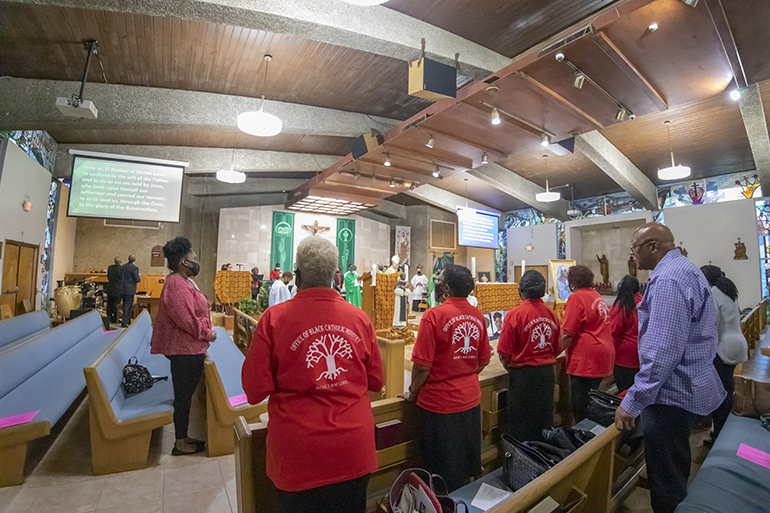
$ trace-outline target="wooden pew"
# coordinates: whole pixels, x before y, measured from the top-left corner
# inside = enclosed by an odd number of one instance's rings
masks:
[[[384,398],[393,398],[404,393],[405,387],[405,343],[403,339],[390,340],[382,336],[378,336],[378,343],[382,361],[384,366],[385,382],[384,388],[385,392]]]
[[[235,315],[233,331],[233,340],[238,347],[245,353],[249,346],[253,338],[254,333],[260,317],[255,318],[248,315],[234,307],[233,309]]]

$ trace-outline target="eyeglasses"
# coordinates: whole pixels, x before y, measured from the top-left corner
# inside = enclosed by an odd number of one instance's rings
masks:
[[[634,245],[630,246],[630,250],[632,253],[635,249],[645,245],[652,242],[658,242],[653,239]]]

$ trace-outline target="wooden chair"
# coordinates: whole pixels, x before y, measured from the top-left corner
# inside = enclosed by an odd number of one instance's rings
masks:
[[[23,299],[25,300],[22,300],[22,305],[24,312],[22,313],[30,313],[34,311],[35,310],[34,306],[31,301],[31,300],[27,299]]]
[[[11,309],[9,305],[5,304],[0,304],[0,321],[3,320],[7,320],[13,318],[14,316]]]

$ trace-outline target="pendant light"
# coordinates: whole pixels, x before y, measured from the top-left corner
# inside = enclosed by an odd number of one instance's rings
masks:
[[[261,97],[260,109],[256,111],[245,112],[238,115],[237,120],[237,125],[240,130],[251,135],[266,137],[274,136],[280,133],[282,129],[282,122],[277,116],[264,112],[264,105],[265,97],[263,93]],[[265,89],[269,63],[272,58],[268,53],[263,57],[266,62],[265,67],[265,74],[263,82],[263,92]]]
[[[235,184],[240,183],[244,183],[246,179],[246,176],[244,172],[234,170],[234,150],[233,148],[231,158],[231,165],[229,170],[225,169],[217,171],[216,176],[217,180],[227,183],[231,183]]]
[[[535,197],[538,202],[542,202],[544,203],[558,201],[561,197],[559,192],[554,192],[549,190],[549,183],[546,177],[546,191],[544,192],[537,193]],[[543,155],[544,163],[545,173],[547,177],[547,163],[548,155]]]
[[[671,160],[671,166],[658,170],[658,177],[662,180],[677,180],[687,178],[692,173],[689,167],[681,165],[675,165],[673,150],[672,148],[670,134],[670,121],[664,121],[667,129]]]

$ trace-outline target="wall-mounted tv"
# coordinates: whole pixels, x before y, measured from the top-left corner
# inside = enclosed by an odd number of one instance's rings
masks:
[[[497,249],[498,245],[498,222],[499,214],[466,207],[458,207],[457,212],[458,217],[459,245],[482,248]]]
[[[68,216],[122,219],[165,222],[179,222],[182,187],[184,172],[187,163],[91,152],[82,152],[75,150],[74,155],[68,211]]]

